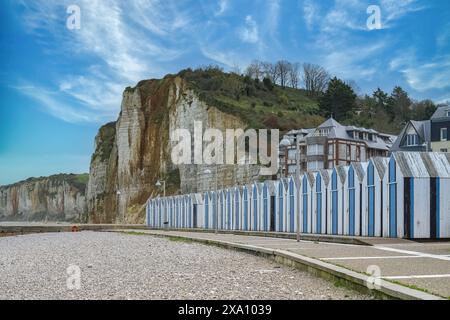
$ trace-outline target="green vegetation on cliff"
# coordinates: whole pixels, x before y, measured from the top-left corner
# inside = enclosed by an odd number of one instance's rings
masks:
[[[233,73],[225,73],[219,68],[209,67],[195,70],[187,69],[180,72],[178,76],[182,77],[195,92],[199,95],[200,99],[224,112],[235,115],[245,121],[252,128],[278,128],[284,131],[292,129],[313,127],[323,122],[324,118],[319,114],[318,103],[316,99],[307,96],[306,92],[302,89],[284,88],[274,84],[268,79],[261,81]]]
[[[53,175],[46,177],[32,177],[27,179],[23,181],[18,182],[11,185],[1,186],[0,188],[4,188],[4,189],[28,183],[32,183],[48,181],[51,185],[55,186],[62,185],[65,183],[77,189],[80,193],[85,194],[89,178],[89,173],[83,174],[59,174]]]
[[[96,151],[93,155],[92,160],[99,158],[102,162],[108,159],[111,153],[114,144],[116,131],[116,122],[111,122],[99,128],[99,132],[96,138],[97,147]]]

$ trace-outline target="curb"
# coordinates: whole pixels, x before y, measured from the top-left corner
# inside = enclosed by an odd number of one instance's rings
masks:
[[[308,234],[300,234],[300,240],[315,242],[335,243],[356,245],[373,246],[373,244],[367,241],[363,237],[343,236],[326,235]],[[242,235],[247,236],[254,236],[271,238],[290,239],[296,240],[297,238],[296,233],[277,232],[249,231],[223,230],[219,230],[218,233],[221,234]],[[206,233],[211,234],[215,233],[215,230],[195,229],[171,229],[173,228],[162,229],[148,228],[147,226],[147,230],[152,231],[163,231],[186,232]]]
[[[419,300],[446,300],[441,297],[397,284],[381,279],[378,288],[370,289],[366,286],[370,277],[366,275],[316,259],[297,254],[283,250],[273,249],[218,240],[205,239],[185,236],[155,233],[150,232],[142,233],[162,238],[169,238],[192,241],[208,245],[212,245],[224,248],[241,251],[268,258],[276,262],[302,270],[328,280],[342,282],[349,287],[363,293],[370,294],[382,299]],[[124,232],[117,230],[111,230],[107,232]]]

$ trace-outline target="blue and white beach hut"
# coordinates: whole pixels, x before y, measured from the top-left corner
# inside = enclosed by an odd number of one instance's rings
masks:
[[[205,229],[210,229],[211,227],[212,207],[211,198],[210,192],[205,192],[202,194],[203,198],[203,205],[204,203],[203,212],[203,220],[202,227]]]
[[[332,205],[331,178],[333,173],[333,169],[323,169],[319,171],[321,174],[323,195],[322,196],[322,207],[323,205],[325,219],[323,227],[323,234],[332,234]]]
[[[340,218],[339,220],[340,213],[342,206],[342,200],[340,195],[341,185],[341,180],[338,173],[337,168],[334,168],[331,174],[331,187],[330,192],[331,192],[330,215],[330,228],[331,234],[335,235],[339,234],[340,226],[339,227]]]
[[[386,161],[381,158],[373,158],[367,163],[366,174],[363,181],[363,195],[362,199],[363,203],[362,228],[362,235],[372,237],[380,237],[382,234],[383,225],[382,221],[385,199],[383,199],[383,194],[385,194],[386,188],[382,186],[386,171]]]
[[[252,187],[251,191],[251,195],[250,226],[250,230],[255,231],[262,231],[262,225],[261,221],[263,220],[262,217],[263,208],[262,195],[263,184],[259,182],[255,182],[251,185]]]
[[[265,181],[263,185],[262,196],[262,230],[267,232],[271,231],[275,231],[275,186],[274,181]]]
[[[377,211],[375,217],[375,236],[378,237],[384,236],[389,237],[388,208],[388,190],[387,186],[388,174],[389,158],[383,157],[374,157],[373,160],[375,166],[378,174],[376,178],[379,179],[379,188],[375,197],[377,205]]]
[[[288,184],[286,179],[281,179],[275,182],[276,193],[275,210],[275,231],[280,232],[287,232],[286,224],[287,226],[287,205],[288,201],[287,196],[287,190]]]
[[[356,236],[361,236],[362,208],[362,203],[361,199],[363,196],[363,182],[365,174],[365,170],[366,164],[358,163],[352,163],[348,168],[347,174],[346,185],[346,196],[345,194],[346,202],[346,217],[348,220],[344,233],[345,235]]]
[[[251,220],[251,193],[252,185],[245,185],[242,189],[242,217],[241,230],[248,231],[250,230]]]
[[[450,216],[450,206],[448,194],[450,194],[449,184],[450,170],[449,155],[441,153],[429,153],[397,152],[392,155],[389,161],[388,185],[389,189],[389,228],[391,237],[395,237],[415,239],[428,239],[445,238],[449,236]]]
[[[314,193],[313,187],[315,178],[313,172],[307,172],[302,176],[301,191],[301,233],[312,233],[313,231],[312,227],[313,223],[312,219],[313,215],[314,205],[313,201]]]
[[[228,187],[225,191],[226,212],[225,213],[225,225],[224,229],[227,230],[232,230],[233,226],[233,211],[234,213],[233,204],[233,189]]]
[[[299,175],[294,175],[289,177],[288,181],[287,200],[287,222],[286,224],[287,228],[287,232],[293,233],[297,231],[297,219],[299,218],[300,202],[300,191],[301,183]]]
[[[339,211],[339,222],[338,235],[344,235],[346,229],[348,229],[348,218],[347,205],[346,190],[346,186],[347,174],[348,166],[341,165],[337,166],[337,170],[339,178],[339,191],[340,203],[338,213]]]
[[[198,193],[192,193],[194,194],[190,194],[190,195],[192,202],[192,228],[203,228],[204,212],[204,205],[203,198],[202,194]]]
[[[240,230],[241,228],[241,217],[242,213],[241,202],[241,187],[237,186],[233,188],[232,197],[233,214],[232,221],[233,221],[232,225],[232,229],[235,230]]]
[[[330,179],[328,170],[322,169],[315,173],[315,177],[313,189],[314,193],[314,201],[313,222],[312,231],[316,234],[327,234],[327,215],[329,191],[329,183]]]
[[[219,222],[218,220],[220,230],[224,230],[225,228],[225,224],[226,204],[226,194],[225,190],[219,190],[218,193],[218,207],[219,213],[218,211],[219,217]]]

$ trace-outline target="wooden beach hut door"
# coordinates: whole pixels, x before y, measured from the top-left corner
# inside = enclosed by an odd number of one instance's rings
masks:
[[[392,238],[397,238],[397,182],[396,163],[394,157],[391,157],[389,164],[388,176],[389,196],[389,236]]]
[[[332,174],[331,183],[331,193],[332,197],[331,210],[331,214],[332,234],[337,236],[338,232],[338,180],[337,173],[336,169],[334,169]]]
[[[283,226],[284,206],[284,190],[283,181],[280,180],[279,184],[278,185],[278,215],[277,228],[276,228],[278,232],[282,232],[283,230]]]
[[[240,193],[239,188],[235,188],[234,205],[235,212],[234,219],[234,230],[239,230],[240,226]]]
[[[355,234],[355,181],[355,172],[353,166],[350,166],[348,174],[348,192],[349,200],[348,198],[349,204],[349,235],[354,236]]]
[[[302,228],[303,233],[308,233],[308,183],[309,183],[306,175],[303,176],[302,189],[302,194],[303,202],[302,200],[303,206],[302,211],[303,215]]]
[[[295,183],[293,178],[291,178],[289,184],[289,232],[295,232]]]
[[[188,201],[187,199],[188,203],[188,228],[191,228],[192,226],[192,200],[190,196],[188,196]]]
[[[246,231],[250,230],[249,229],[248,223],[249,221],[249,197],[248,192],[249,192],[247,187],[244,187],[243,192],[243,218],[242,229]]]
[[[204,221],[204,228],[207,229],[209,228],[209,194],[207,193],[205,193],[204,198],[205,198]]]
[[[375,183],[374,166],[372,162],[373,161],[371,161],[368,166],[367,173],[368,175],[367,179],[368,195],[368,236],[370,237],[374,237],[375,233]]]
[[[264,231],[268,231],[268,226],[269,222],[268,221],[269,209],[268,188],[266,184],[265,184],[263,188],[263,229]]]
[[[195,204],[193,206],[193,228],[198,228],[198,215],[197,217],[198,211],[198,206],[199,205]]]
[[[275,197],[276,199],[275,195],[271,195],[270,198],[271,198],[270,205],[270,230],[271,232],[275,232],[275,200],[276,202]]]
[[[258,230],[258,219],[259,215],[258,199],[258,188],[256,184],[256,182],[253,187],[253,228],[254,231]]]
[[[316,177],[316,228],[316,233],[321,235],[322,231],[322,180],[321,175],[319,172]]]

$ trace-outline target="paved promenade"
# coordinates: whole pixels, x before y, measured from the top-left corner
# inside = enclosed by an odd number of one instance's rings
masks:
[[[373,239],[373,245],[357,245],[304,241],[298,242],[291,239],[286,239],[228,234],[217,234],[212,233],[148,230],[144,231],[140,230],[136,232],[143,232],[159,236],[172,236],[188,238],[197,240],[229,243],[290,253],[303,257],[312,258],[317,261],[354,271],[360,274],[373,274],[372,272],[379,272],[380,278],[390,283],[401,284],[408,288],[417,289],[416,291],[426,292],[450,299],[450,242],[421,243],[396,239]]]

